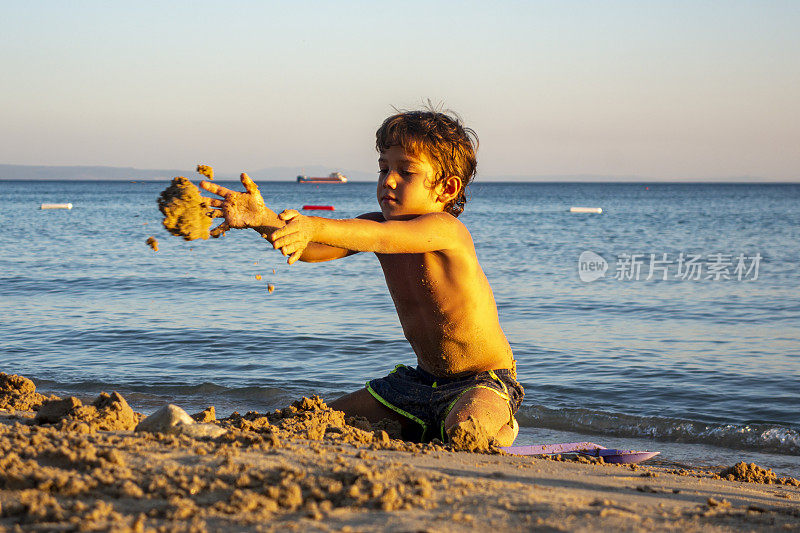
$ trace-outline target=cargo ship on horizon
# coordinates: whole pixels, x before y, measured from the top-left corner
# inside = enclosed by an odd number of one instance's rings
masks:
[[[297,183],[346,183],[347,179],[342,173],[338,172],[333,172],[327,177],[310,177],[302,175],[297,176]]]

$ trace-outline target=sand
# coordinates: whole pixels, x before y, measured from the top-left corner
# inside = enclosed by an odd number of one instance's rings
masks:
[[[343,413],[329,409],[319,397],[303,398],[287,408],[270,413],[235,413],[220,421],[211,407],[193,416],[196,421],[218,425],[228,431],[214,440],[103,428],[111,420],[130,427],[123,397],[110,393],[85,406],[75,399],[48,398],[37,403],[28,380],[0,391],[6,402],[0,420],[0,529],[46,530],[187,531],[458,531],[499,530],[596,531],[600,530],[767,531],[800,529],[800,487],[788,484],[729,481],[716,473],[642,466],[633,467],[505,455],[457,451],[439,444],[413,444],[391,438],[397,427],[374,427],[363,419],[345,419]],[[32,408],[13,411],[13,404]]]
[[[154,251],[158,251],[159,247],[159,245],[158,241],[155,237],[151,236],[146,240],[146,244],[151,247]]]
[[[196,170],[199,173],[204,176],[213,181],[214,177],[214,171],[212,167],[207,165],[198,164]]]
[[[171,234],[182,237],[188,241],[199,239],[208,239],[212,219],[209,215],[210,207],[207,198],[202,197],[198,188],[185,177],[180,176],[174,178],[169,187],[162,192],[158,199],[158,206],[164,217],[162,224]]]

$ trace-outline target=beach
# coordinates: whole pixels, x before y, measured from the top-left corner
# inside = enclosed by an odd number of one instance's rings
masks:
[[[455,450],[440,443],[414,444],[389,437],[393,427],[372,427],[363,419],[348,419],[316,398],[304,398],[271,413],[236,413],[217,421],[211,408],[194,415],[196,426],[214,426],[225,432],[214,438],[189,436],[180,430],[158,433],[131,430],[143,420],[117,393],[101,395],[92,403],[39,395],[29,380],[4,374],[0,395],[0,526],[6,530],[114,531],[438,531],[539,529],[557,531],[641,531],[664,530],[699,531],[797,531],[800,527],[800,483],[791,478],[777,478],[767,470],[751,467],[750,482],[724,479],[716,472],[637,465],[609,465],[585,458],[539,458],[508,455],[493,449],[478,453]]]

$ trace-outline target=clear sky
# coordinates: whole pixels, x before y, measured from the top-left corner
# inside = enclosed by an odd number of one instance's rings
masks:
[[[733,1],[370,2],[70,1],[27,1],[0,5],[0,163],[39,165],[100,165],[190,169],[198,162],[207,162],[225,173],[279,166],[317,165],[367,171],[375,169],[374,130],[393,108],[417,108],[426,98],[457,111],[480,135],[479,170],[481,177],[569,175],[640,176],[661,179],[714,179],[745,176],[800,181],[800,1]]]

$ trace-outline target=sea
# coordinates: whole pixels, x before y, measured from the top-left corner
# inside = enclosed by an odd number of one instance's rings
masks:
[[[800,184],[562,183],[478,183],[473,184],[462,220],[472,234],[479,260],[493,288],[502,325],[518,362],[518,376],[527,393],[518,416],[521,427],[517,445],[589,441],[611,448],[660,451],[653,464],[716,470],[743,460],[773,469],[778,475],[800,475]],[[391,371],[397,363],[415,364],[415,357],[404,336],[375,256],[365,253],[326,263],[291,265],[253,230],[232,230],[220,239],[187,242],[164,231],[155,200],[168,181],[2,181],[3,202],[0,247],[0,370],[33,378],[40,392],[90,400],[102,391],[120,391],[134,408],[146,414],[172,402],[193,413],[213,404],[219,415],[273,410],[309,394],[331,400]],[[343,219],[379,209],[373,183],[320,184],[263,181],[259,186],[268,205],[278,211],[310,204],[334,205],[336,211],[306,213]],[[41,210],[46,202],[74,204],[72,210]],[[571,213],[571,207],[600,207],[603,213]],[[160,244],[156,253],[145,242],[153,235]],[[221,183],[241,190],[240,183]]]

